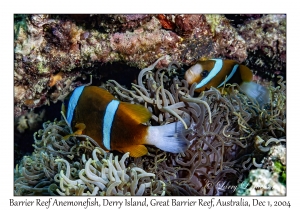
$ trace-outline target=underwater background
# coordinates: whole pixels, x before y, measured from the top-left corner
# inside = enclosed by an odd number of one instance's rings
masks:
[[[32,15],[14,14],[14,21],[14,169],[14,195],[286,195],[286,189],[286,14],[261,15],[257,14],[235,15],[172,14],[106,15],[73,14],[65,15]],[[148,146],[148,154],[138,158],[114,151],[110,153],[96,147],[88,136],[74,135],[65,141],[63,137],[72,133],[60,112],[62,101],[77,87],[87,84],[104,88],[121,101],[144,105],[153,114],[148,125],[157,126],[179,121],[182,116],[189,116],[184,136],[191,144],[185,152],[176,154],[163,151],[153,146]],[[238,84],[228,84],[228,91],[214,87],[200,93],[195,92],[195,85],[188,85],[183,74],[200,60],[206,60],[213,58],[231,59],[252,69],[254,82],[268,88],[270,101],[261,106],[239,88]]]

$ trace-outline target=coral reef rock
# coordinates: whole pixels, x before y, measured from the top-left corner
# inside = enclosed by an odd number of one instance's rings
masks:
[[[263,159],[261,164],[258,164],[253,161],[256,166],[262,169],[251,170],[247,179],[246,179],[241,183],[238,186],[236,193],[236,195],[286,195],[286,147],[280,142],[286,142],[286,139],[281,139],[271,138],[264,143],[265,147],[269,152],[267,156]],[[268,147],[269,144],[273,144],[274,146]]]
[[[282,14],[278,15],[265,15],[260,18],[252,20],[247,21],[244,25],[240,25],[237,30],[241,37],[245,40],[247,48],[248,56],[245,62],[249,67],[256,71],[258,75],[261,75],[269,78],[274,77],[277,75],[281,75],[285,76],[286,66],[286,15]]]
[[[249,178],[247,179],[238,186],[237,190],[237,194],[238,196],[251,195],[286,195],[286,187],[278,181],[278,174],[273,174],[269,171],[265,169],[258,169],[250,171]]]
[[[15,15],[14,38],[14,53],[15,116],[19,116],[30,109],[61,100],[76,87],[85,83],[86,74],[96,75],[100,64],[119,62],[142,69],[149,65],[163,55],[170,55],[170,60],[162,61],[161,65],[166,66],[171,60],[175,60],[181,65],[193,65],[198,59],[218,57],[232,59],[242,62],[246,61],[255,72],[266,72],[270,77],[279,74],[284,75],[285,69],[286,40],[285,15],[265,15],[256,17],[244,22],[237,27],[232,26],[225,15],[182,14],[136,15],[75,15]]]

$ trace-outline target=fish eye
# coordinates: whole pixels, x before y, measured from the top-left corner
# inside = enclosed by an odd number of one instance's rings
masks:
[[[201,76],[204,78],[208,76],[209,72],[207,70],[204,70],[201,72]]]

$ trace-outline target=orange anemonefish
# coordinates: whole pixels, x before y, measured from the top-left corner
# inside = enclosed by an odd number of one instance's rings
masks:
[[[151,114],[149,110],[143,106],[119,101],[107,91],[99,87],[93,86],[82,86],[75,89],[69,100],[67,111],[67,120],[73,129],[77,127],[81,127],[82,133],[91,137],[103,148],[109,150],[116,150],[124,153],[129,152],[131,157],[139,157],[148,153],[147,148],[143,145],[154,145],[162,150],[174,153],[179,153],[184,151],[188,148],[189,143],[182,134],[183,124],[180,122],[173,123],[161,126],[147,126],[143,124],[151,118]]]
[[[185,78],[189,85],[192,85],[193,83],[197,83],[195,91],[199,92],[210,89],[210,87],[214,87],[218,88],[222,87],[227,83],[231,84],[235,83],[239,84],[241,89],[250,97],[256,100],[261,106],[269,101],[269,94],[268,89],[256,83],[252,82],[253,74],[250,69],[246,66],[238,64],[236,61],[232,60],[214,59],[204,61],[199,61],[194,65],[187,70],[185,74]]]

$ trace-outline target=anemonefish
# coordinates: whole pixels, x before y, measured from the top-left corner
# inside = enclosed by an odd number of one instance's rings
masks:
[[[189,142],[183,136],[182,131],[184,128],[182,122],[176,122],[161,126],[148,126],[143,123],[147,122],[151,117],[151,113],[148,109],[141,105],[126,103],[118,100],[106,90],[95,86],[82,86],[75,89],[69,100],[67,110],[67,120],[73,129],[80,127],[82,133],[91,137],[104,149],[109,150],[116,150],[123,153],[130,152],[130,156],[135,157],[139,157],[149,153],[145,145],[154,145],[162,150],[174,153],[179,153],[184,151],[189,147]]]
[[[232,60],[214,59],[209,59],[211,60],[199,61],[194,65],[187,70],[185,74],[185,78],[189,85],[192,85],[193,83],[197,83],[195,91],[199,92],[210,89],[212,87],[220,88],[227,84],[231,84],[235,83],[239,84],[241,89],[250,97],[254,99],[261,105],[266,104],[269,100],[269,93],[267,89],[263,86],[256,83],[252,82],[253,74],[251,70],[247,66],[238,64],[236,61]]]

